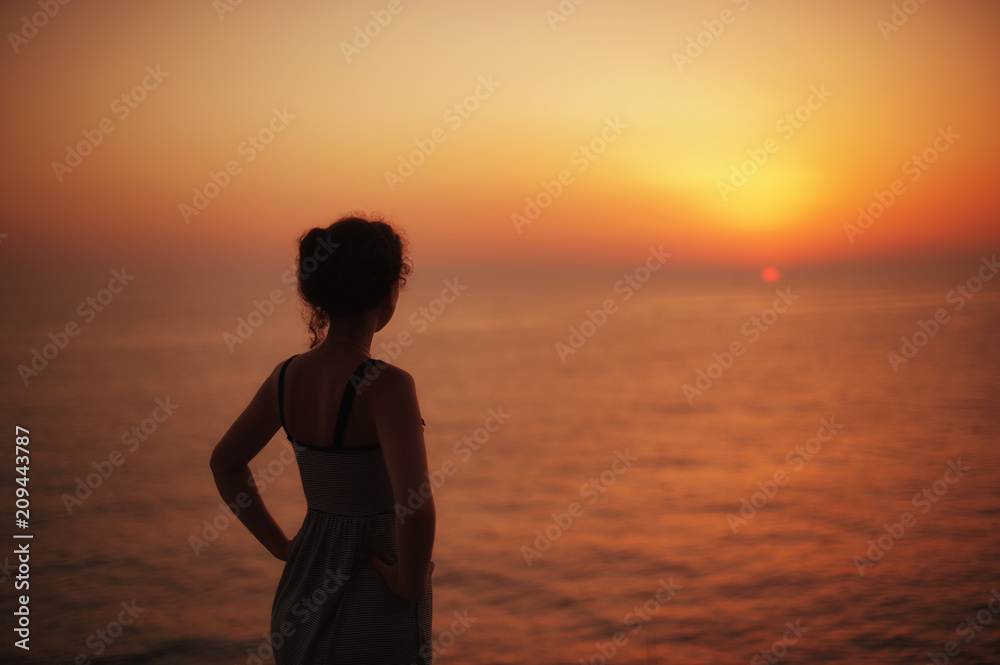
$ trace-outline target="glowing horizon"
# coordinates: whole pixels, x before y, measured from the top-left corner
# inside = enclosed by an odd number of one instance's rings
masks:
[[[257,3],[138,7],[124,2],[63,6],[42,22],[38,3],[10,3],[0,10],[10,49],[2,63],[11,104],[4,113],[9,132],[4,171],[5,246],[18,247],[19,236],[51,238],[50,253],[125,248],[148,257],[215,255],[234,241],[253,255],[286,248],[299,232],[354,210],[381,211],[400,224],[424,260],[519,264],[564,259],[604,264],[640,255],[649,244],[667,244],[680,265],[782,266],[883,256],[989,251],[1000,238],[990,186],[999,143],[994,121],[999,48],[991,36],[1000,8],[983,3],[926,3],[852,2],[809,8],[790,2],[647,3],[566,5],[513,2],[498,8],[457,2],[302,3],[293,9]]]

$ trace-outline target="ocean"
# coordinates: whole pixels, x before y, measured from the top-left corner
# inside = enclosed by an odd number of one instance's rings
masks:
[[[408,370],[417,380],[438,519],[434,556],[435,662],[471,664],[809,663],[895,664],[1000,662],[1000,474],[998,384],[1000,289],[988,257],[957,260],[932,269],[920,265],[788,269],[777,283],[764,283],[754,271],[712,272],[653,265],[638,251],[635,265],[618,270],[419,273],[402,295],[393,322],[376,336],[373,353]],[[307,335],[291,288],[274,269],[257,279],[165,280],[109,264],[50,290],[23,280],[4,292],[3,405],[12,445],[15,425],[28,429],[30,520],[23,530],[14,521],[17,467],[11,456],[2,475],[4,516],[13,537],[1,553],[4,627],[3,663],[251,665],[268,661],[269,610],[281,568],[222,504],[207,464],[212,448],[277,363],[306,348]],[[289,445],[279,433],[252,464],[268,507],[291,536],[306,508]],[[15,647],[21,594],[29,595],[30,651]],[[29,542],[28,591],[19,590],[16,548]]]

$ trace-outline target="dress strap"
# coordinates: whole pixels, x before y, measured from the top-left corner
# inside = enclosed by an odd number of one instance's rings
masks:
[[[283,364],[279,372],[278,383],[278,404],[280,420],[282,428],[289,439],[293,438],[287,431],[283,407],[284,401],[283,387],[284,385],[284,378],[286,370],[289,364],[298,354],[295,354],[286,360]]]
[[[333,440],[333,449],[340,449],[352,406],[355,396],[360,392],[360,387],[367,383],[365,377],[368,372],[369,364],[376,361],[370,358],[362,362],[352,373],[345,387],[337,419]]]

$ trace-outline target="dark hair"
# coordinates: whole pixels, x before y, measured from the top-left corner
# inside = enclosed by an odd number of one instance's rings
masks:
[[[355,317],[376,307],[388,297],[395,286],[403,287],[412,269],[406,254],[406,243],[394,227],[379,217],[344,216],[326,228],[312,228],[298,238],[298,290],[307,308],[308,324],[311,336],[310,348],[316,347],[322,340],[331,319]]]

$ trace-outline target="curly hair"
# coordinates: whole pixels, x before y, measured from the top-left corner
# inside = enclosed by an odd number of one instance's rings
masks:
[[[350,215],[341,218],[326,228],[312,228],[298,238],[298,291],[304,302],[311,339],[310,348],[315,348],[323,339],[331,319],[353,318],[378,306],[391,295],[394,287],[403,288],[412,268],[407,256],[407,245],[400,233],[382,218]]]

